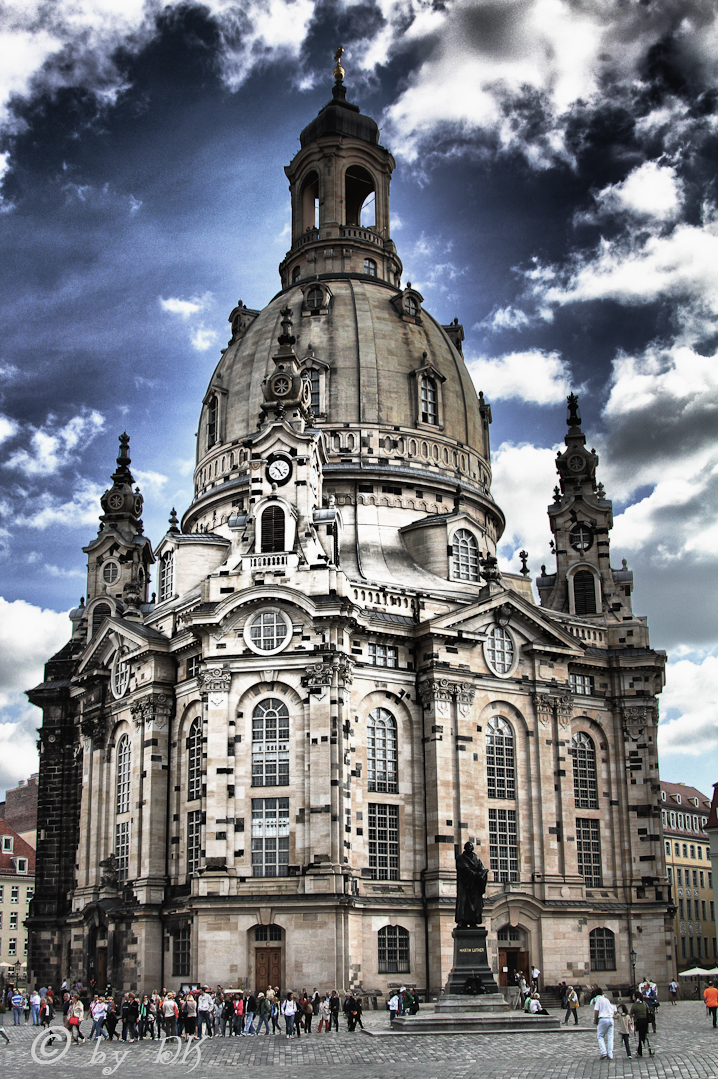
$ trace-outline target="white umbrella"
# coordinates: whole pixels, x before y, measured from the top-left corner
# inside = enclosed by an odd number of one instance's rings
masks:
[[[701,977],[714,974],[717,971],[702,969],[704,968],[695,967],[678,973],[680,977]]]

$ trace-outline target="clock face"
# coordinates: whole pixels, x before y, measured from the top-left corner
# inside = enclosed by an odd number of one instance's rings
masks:
[[[139,517],[142,511],[143,504],[143,500],[141,496],[137,496],[134,501],[134,514]]]
[[[273,385],[273,389],[276,396],[283,396],[287,395],[291,387],[291,383],[288,377],[282,375],[275,378]]]
[[[291,470],[291,465],[286,459],[278,458],[270,463],[267,470],[267,473],[271,481],[279,483],[288,480]]]
[[[124,503],[124,496],[119,493],[114,493],[109,496],[108,501],[108,505],[111,509],[116,510],[121,509]]]
[[[569,458],[568,462],[569,468],[573,471],[577,472],[582,470],[584,466],[584,458],[578,454],[574,454]]]

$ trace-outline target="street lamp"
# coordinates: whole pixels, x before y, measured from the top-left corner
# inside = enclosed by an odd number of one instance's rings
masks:
[[[632,988],[635,989],[636,983],[635,969],[637,957],[636,951],[632,948],[629,956],[632,968],[633,979],[632,982]]]

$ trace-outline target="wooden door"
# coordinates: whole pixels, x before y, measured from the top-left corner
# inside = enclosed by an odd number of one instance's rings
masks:
[[[261,948],[255,950],[256,976],[256,987],[258,992],[265,992],[269,986],[275,987],[281,985],[281,948]]]
[[[107,984],[107,947],[100,947],[96,949],[96,987],[98,994],[104,996],[105,991]]]

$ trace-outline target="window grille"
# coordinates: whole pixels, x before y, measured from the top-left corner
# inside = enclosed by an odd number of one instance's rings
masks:
[[[574,795],[576,808],[587,809],[598,809],[596,761],[596,755],[594,743],[588,735],[583,732],[578,732],[572,739],[572,744],[570,752],[573,758]]]
[[[320,409],[320,371],[313,367],[310,371],[311,405],[311,407],[316,414]]]
[[[593,695],[594,681],[593,676],[570,673],[569,679],[572,692],[579,695]]]
[[[320,309],[324,303],[324,295],[323,291],[320,287],[314,286],[306,292],[306,305],[309,309],[316,310]]]
[[[452,541],[453,579],[477,582],[479,579],[479,551],[477,541],[473,533],[466,529],[458,529],[454,534]]]
[[[370,662],[374,665],[382,667],[389,667],[396,668],[398,665],[398,650],[396,647],[373,644],[369,644],[368,651]]]
[[[168,551],[162,557],[160,561],[159,574],[159,600],[162,602],[170,598],[173,593],[173,551]]]
[[[189,977],[190,973],[191,945],[190,932],[190,928],[183,928],[175,931],[173,935],[173,977]]]
[[[128,879],[129,867],[130,827],[130,821],[116,824],[115,837],[115,853],[117,876],[118,882],[124,882]]]
[[[615,950],[615,938],[613,932],[606,928],[598,928],[591,931],[589,935],[591,971],[611,971],[616,969]]]
[[[277,799],[252,799],[252,872],[254,877],[275,877],[288,875],[289,843],[289,798]]]
[[[104,603],[100,603],[93,608],[92,623],[92,635],[94,636],[102,624],[105,618],[110,617],[112,612],[110,606]]]
[[[377,708],[370,713],[367,719],[367,782],[369,791],[383,793],[398,793],[397,727],[395,717],[387,709]]]
[[[255,929],[255,942],[278,941],[282,941],[282,931],[280,926],[274,925],[268,926],[257,926]]]
[[[498,674],[507,674],[511,668],[514,658],[514,648],[513,641],[508,631],[499,626],[494,626],[488,633],[485,648],[487,661],[494,672]]]
[[[280,612],[274,611],[264,611],[257,614],[250,625],[250,641],[258,648],[269,651],[279,647],[287,637],[288,629],[286,621]]]
[[[369,873],[371,880],[399,880],[398,806],[370,803],[368,807],[368,827]]]
[[[364,261],[364,274],[369,276],[376,277],[377,275],[377,265],[375,261],[371,259],[367,258]]]
[[[198,716],[192,723],[187,741],[188,761],[188,783],[187,798],[189,802],[201,798],[202,786],[202,725],[201,720]]]
[[[403,304],[405,313],[409,316],[415,318],[418,316],[419,308],[417,302],[413,296],[406,296]],[[432,422],[431,420],[426,422]]]
[[[279,506],[270,506],[262,512],[261,525],[261,545],[262,553],[269,552],[285,552],[285,513]]]
[[[189,812],[187,818],[187,875],[191,875],[198,870],[200,865],[201,845],[201,824],[202,814],[200,810]]]
[[[587,888],[598,888],[602,886],[602,872],[599,821],[587,819],[576,819],[576,846],[578,858],[578,872],[584,879]]]
[[[116,811],[118,815],[128,813],[130,809],[131,763],[131,747],[128,735],[123,735],[120,739],[117,751],[116,790]]]
[[[420,388],[421,400],[421,414],[422,422],[427,424],[438,425],[438,399],[437,386],[435,381],[431,376],[423,375],[421,378]],[[414,304],[415,309],[414,314],[416,313],[416,305],[414,301],[410,301]]]
[[[201,662],[201,654],[196,654],[198,655],[191,656],[187,659],[186,674],[187,680],[198,676],[200,672]]]
[[[253,728],[252,743],[252,787],[284,785],[289,785],[289,713],[285,704],[279,699],[269,698],[258,703],[253,712],[252,724]]]
[[[492,717],[488,722],[486,730],[486,754],[488,798],[515,799],[515,780],[514,741],[512,729],[503,717]]]
[[[410,972],[409,932],[401,926],[387,926],[378,931],[378,973],[406,973]]]
[[[516,810],[489,809],[489,831],[490,867],[494,874],[494,880],[505,883],[519,881]]]

